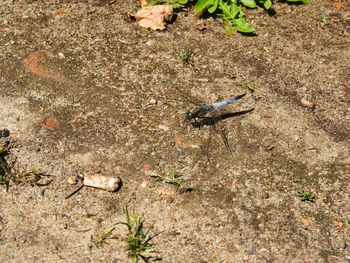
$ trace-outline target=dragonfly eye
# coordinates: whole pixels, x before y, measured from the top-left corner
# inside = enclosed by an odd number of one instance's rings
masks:
[[[186,117],[188,120],[192,120],[194,117],[192,112],[191,111],[187,111],[186,113]]]

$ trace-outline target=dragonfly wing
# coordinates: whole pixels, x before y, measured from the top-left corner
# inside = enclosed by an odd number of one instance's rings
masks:
[[[223,143],[225,147],[228,151],[231,151],[227,136],[226,135],[226,134],[223,122],[221,121],[222,117],[222,114],[218,115],[216,115],[217,110],[216,111],[212,112],[210,114],[213,120],[212,121],[212,126],[214,130],[218,133],[222,139]]]
[[[198,105],[203,105],[204,103],[204,101],[200,99],[194,97],[181,89],[177,87],[174,87],[174,88],[178,94],[179,94],[182,99],[182,100],[187,101],[195,105],[200,106]]]
[[[210,160],[210,150],[211,146],[212,132],[213,131],[212,127],[210,127],[208,135],[208,137],[205,141],[205,143],[202,142],[203,147],[203,151],[206,156],[208,161]]]
[[[223,124],[219,119],[219,121],[215,123],[214,127],[220,135],[224,144],[225,148],[230,152],[231,152],[230,144],[229,143],[225,130],[223,126]]]

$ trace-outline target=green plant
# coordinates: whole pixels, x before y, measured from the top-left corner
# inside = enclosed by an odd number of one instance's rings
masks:
[[[178,190],[181,192],[185,192],[192,191],[194,187],[188,184],[187,184],[186,180],[182,179],[182,175],[174,171],[167,172],[165,176],[161,176],[157,174],[150,174],[151,177],[156,179],[158,181],[175,186],[177,190]]]
[[[294,3],[300,3],[300,2],[304,4],[307,4],[311,1],[309,0],[287,0],[287,2]]]
[[[195,6],[195,12],[200,13],[206,11],[217,16],[223,20],[224,26],[227,31],[228,35],[230,35],[233,33],[233,29],[235,29],[239,32],[246,33],[251,33],[255,31],[254,26],[246,20],[244,12],[243,7],[251,8],[255,8],[259,5],[263,6],[267,10],[272,8],[272,0],[197,0]],[[160,5],[158,4],[170,5],[174,8],[181,9],[191,2],[188,0],[153,0],[155,1],[148,2],[147,5]],[[293,3],[301,3],[306,4],[310,2],[310,0],[286,0],[286,2]]]
[[[189,48],[186,48],[181,52],[180,57],[182,59],[183,63],[187,65],[191,64],[191,52]]]
[[[327,15],[323,14],[322,13],[321,18],[324,24],[327,24],[328,22],[329,17]]]
[[[111,238],[114,230],[115,228],[116,227],[112,227],[111,229],[105,232],[103,232],[99,235],[98,236],[96,240],[92,242],[98,247],[100,247],[107,243],[107,239]]]
[[[144,222],[138,214],[134,213],[130,216],[127,205],[123,210],[126,218],[126,222],[118,222],[118,224],[122,224],[126,226],[128,230],[127,239],[127,244],[126,249],[129,253],[133,263],[137,263],[139,258],[140,258],[146,262],[153,257],[148,255],[153,252],[154,244],[151,243],[151,241],[156,235],[152,236],[148,235],[153,228],[153,224],[146,230],[144,230]]]
[[[187,3],[188,5],[189,0],[155,0],[147,3],[146,6],[161,5],[170,5],[175,9],[179,9],[183,8]]]
[[[301,201],[305,201],[314,202],[315,197],[314,196],[313,194],[309,192],[304,190],[305,189],[300,189],[297,194]]]

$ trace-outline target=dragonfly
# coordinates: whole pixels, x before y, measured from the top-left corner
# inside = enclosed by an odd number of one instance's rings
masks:
[[[246,95],[245,93],[219,102],[214,103],[211,105],[204,104],[202,103],[197,105],[196,109],[192,110],[186,111],[186,119],[191,123],[193,127],[200,127],[208,124],[205,123],[207,122],[201,122],[200,119],[202,118],[209,113],[210,113],[220,108],[238,101],[238,100],[242,98]]]
[[[193,97],[190,95],[185,93],[184,91],[178,90],[182,98],[191,103],[195,105],[193,109],[185,111],[185,122],[195,128],[201,128],[205,126],[210,126],[211,128],[209,131],[209,138],[205,150],[207,154],[207,158],[209,155],[210,141],[213,130],[214,131],[219,134],[223,141],[225,147],[230,153],[231,151],[230,147],[226,133],[222,123],[222,120],[232,117],[242,115],[252,111],[254,109],[250,109],[236,112],[229,112],[222,109],[225,106],[236,102],[243,98],[246,94],[244,93],[240,95],[228,98],[228,99],[213,103],[213,104],[204,103],[203,101]]]

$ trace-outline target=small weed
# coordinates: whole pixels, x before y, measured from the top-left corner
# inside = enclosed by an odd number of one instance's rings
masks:
[[[43,181],[42,178],[50,176],[45,173],[32,170],[25,170],[20,172],[14,165],[13,163],[8,164],[5,158],[9,153],[8,149],[4,148],[5,147],[0,147],[0,184],[5,184],[8,191],[10,183],[19,184],[27,183],[31,185],[41,186],[45,186],[51,183],[53,181],[49,179]]]
[[[301,201],[305,201],[314,202],[315,198],[313,194],[309,192],[304,190],[305,189],[300,189],[297,194]]]
[[[256,88],[252,85],[247,83],[246,86],[247,89],[249,93],[250,93],[254,100],[259,100],[261,97],[260,92],[257,92]]]
[[[191,63],[191,52],[189,48],[185,48],[187,49],[184,49],[180,55],[181,58],[183,62],[183,64],[188,65],[192,64]]]
[[[29,184],[32,186],[36,185],[37,186],[45,186],[51,183],[52,182],[51,178],[44,181],[41,180],[45,177],[49,177],[51,175],[41,172],[39,172],[35,170],[25,170],[21,172],[19,172],[14,169],[16,171],[11,173],[11,178],[10,176],[11,181],[12,181],[17,184]]]
[[[107,244],[107,239],[112,238],[113,230],[114,232],[115,227],[112,227],[111,229],[105,232],[103,232],[98,236],[96,240],[93,241],[94,244],[98,247],[100,247],[104,245],[105,244]]]
[[[327,24],[328,22],[329,17],[327,15],[323,14],[322,13],[321,18],[324,24]]]
[[[122,224],[128,227],[127,243],[126,250],[128,251],[133,263],[137,263],[140,257],[144,262],[148,262],[152,258],[156,257],[148,255],[155,252],[153,249],[155,245],[150,242],[156,235],[152,236],[148,235],[153,228],[153,225],[146,230],[144,228],[144,222],[138,214],[134,213],[130,215],[127,205],[124,210],[125,217],[127,222],[118,222],[118,224]]]
[[[164,177],[156,174],[150,174],[151,177],[154,178],[158,181],[175,186],[178,191],[182,192],[186,192],[191,191],[194,189],[192,185],[187,184],[186,180],[182,179],[182,175],[174,171],[173,171],[166,173],[166,175]]]

